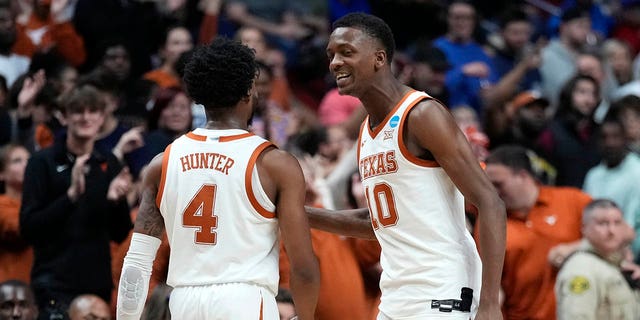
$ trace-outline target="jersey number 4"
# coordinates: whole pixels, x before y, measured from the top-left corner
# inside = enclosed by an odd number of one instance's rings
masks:
[[[217,228],[218,222],[218,217],[214,214],[216,191],[216,185],[203,185],[188,204],[182,215],[182,223],[184,227],[196,228],[195,237],[195,243],[202,244],[215,245],[217,241],[217,234],[214,230]]]
[[[369,211],[371,216],[371,221],[374,229],[378,229],[380,224],[381,226],[386,227],[396,226],[398,220],[398,216],[395,204],[395,200],[393,192],[390,186],[384,183],[374,185],[371,195],[368,188],[366,188],[365,193],[369,207]]]

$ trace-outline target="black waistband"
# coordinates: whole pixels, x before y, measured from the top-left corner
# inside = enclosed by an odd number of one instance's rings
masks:
[[[432,300],[431,305],[431,309],[439,309],[440,312],[451,312],[454,310],[465,312],[470,312],[472,302],[473,294],[473,289],[465,287],[464,286],[461,290],[460,300],[456,299]]]

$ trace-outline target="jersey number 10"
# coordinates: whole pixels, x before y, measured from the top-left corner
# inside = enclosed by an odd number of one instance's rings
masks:
[[[365,193],[369,207],[369,210],[372,224],[374,229],[378,229],[380,225],[387,227],[395,226],[398,220],[398,216],[395,204],[394,194],[390,186],[384,182],[374,185],[372,194],[370,195],[368,186],[365,190]],[[377,212],[376,216],[373,215]]]
[[[216,185],[203,185],[189,203],[182,215],[182,223],[184,227],[196,228],[195,235],[195,243],[204,244],[215,245],[217,241],[217,234],[214,230],[217,228],[218,218],[214,213],[216,192],[217,188]]]

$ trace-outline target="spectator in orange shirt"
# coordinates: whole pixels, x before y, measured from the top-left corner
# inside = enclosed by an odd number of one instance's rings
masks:
[[[589,196],[578,189],[569,187],[553,187],[540,185],[536,179],[533,165],[530,156],[534,156],[532,152],[520,146],[512,145],[505,145],[494,150],[486,160],[486,172],[507,207],[507,229],[506,250],[501,285],[504,295],[503,312],[505,320],[516,319],[553,320],[556,315],[556,305],[554,293],[555,278],[559,267],[565,258],[576,250],[581,238],[581,224],[582,210],[592,200]]]
[[[185,27],[179,26],[175,26],[168,29],[163,43],[159,51],[159,56],[162,61],[160,67],[144,74],[143,78],[155,82],[160,88],[178,87],[182,84],[175,67],[175,64],[181,54],[190,50],[193,48],[193,41],[190,33]]]
[[[33,260],[33,254],[32,250],[21,237],[19,233],[19,219],[20,203],[22,195],[22,186],[24,173],[29,155],[29,153],[26,148],[20,145],[13,145],[9,144],[0,149],[0,181],[4,186],[4,190],[0,197],[0,282],[12,279],[17,279],[29,283],[30,279],[30,272]]]
[[[86,53],[83,39],[76,31],[70,20],[73,16],[74,8],[74,1],[33,0],[31,8],[31,12],[25,24],[17,23],[17,40],[13,47],[13,51],[18,54],[30,57],[37,51],[43,51],[56,50],[70,64],[75,67],[82,65],[86,58]]]

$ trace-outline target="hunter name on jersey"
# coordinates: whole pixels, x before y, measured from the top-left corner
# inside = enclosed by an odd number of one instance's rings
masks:
[[[182,172],[197,169],[211,169],[222,172],[227,175],[229,174],[229,169],[234,165],[235,161],[231,158],[221,154],[208,152],[210,153],[193,153],[180,157],[180,159],[182,166]]]
[[[364,158],[359,161],[359,165],[362,178],[364,180],[368,178],[396,172],[398,167],[396,160],[395,151],[387,151],[368,156]]]

